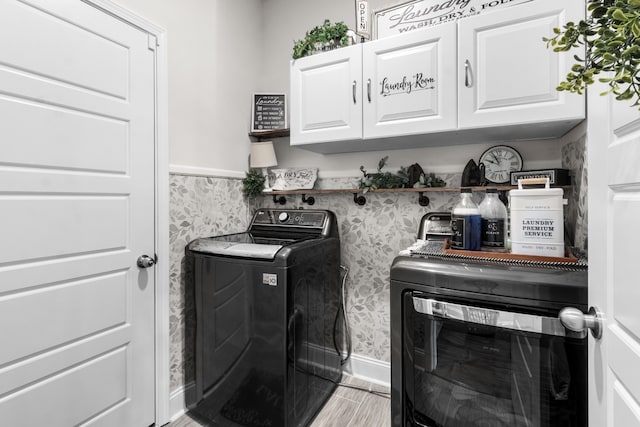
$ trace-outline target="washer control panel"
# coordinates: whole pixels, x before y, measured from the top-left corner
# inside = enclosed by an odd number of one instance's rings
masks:
[[[251,224],[282,226],[308,227],[313,228],[320,228],[324,227],[328,213],[321,211],[295,210],[260,209],[256,212]]]
[[[278,209],[260,208],[255,213],[249,227],[249,232],[256,233],[266,233],[272,236],[276,236],[280,234],[290,236],[292,233],[312,236],[333,237],[339,237],[338,228],[336,216],[332,211],[319,209]]]

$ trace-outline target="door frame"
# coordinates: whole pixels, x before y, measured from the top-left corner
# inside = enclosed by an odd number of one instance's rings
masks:
[[[597,82],[587,90],[587,149],[588,193],[587,197],[589,258],[589,290],[589,306],[596,306],[606,314],[608,307],[601,303],[607,301],[609,291],[608,287],[607,258],[610,251],[608,242],[612,224],[609,219],[608,207],[606,203],[609,198],[608,191],[608,175],[606,157],[611,135],[610,106],[611,99],[610,95],[604,97],[599,94],[607,89],[603,85]],[[588,336],[588,383],[589,395],[588,402],[590,427],[600,427],[607,426],[608,375],[607,370],[608,364],[606,346],[608,339],[608,331],[605,326],[602,338],[598,340]]]
[[[155,175],[155,252],[158,262],[155,266],[155,339],[155,426],[162,426],[170,421],[170,357],[169,348],[170,344],[169,311],[169,161],[168,114],[168,72],[166,30],[154,23],[109,0],[81,0],[81,1],[149,34],[149,48],[155,51],[154,69],[155,75],[155,110],[154,114],[155,148],[154,153]]]

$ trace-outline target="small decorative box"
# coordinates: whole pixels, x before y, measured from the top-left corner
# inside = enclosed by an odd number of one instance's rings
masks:
[[[527,171],[511,172],[510,177],[510,184],[514,186],[518,185],[518,180],[534,178],[549,178],[549,185],[570,185],[570,175],[568,169],[545,169],[543,170],[531,170]]]
[[[565,253],[563,211],[563,190],[559,188],[550,188],[548,177],[535,179],[519,180],[518,190],[509,190],[511,250],[513,254],[534,255],[542,256],[563,257]],[[523,189],[524,184],[539,184],[545,182],[545,188]]]

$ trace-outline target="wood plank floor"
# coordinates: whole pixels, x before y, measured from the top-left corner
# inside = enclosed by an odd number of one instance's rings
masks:
[[[310,427],[389,427],[391,423],[390,406],[390,401],[388,397],[382,397],[363,390],[339,386],[316,417]],[[342,383],[358,387],[389,393],[388,387],[373,385],[367,382],[344,374]],[[166,426],[168,427],[198,427],[207,426],[190,417],[188,413]]]

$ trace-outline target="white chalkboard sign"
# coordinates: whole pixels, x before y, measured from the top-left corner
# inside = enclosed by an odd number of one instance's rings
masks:
[[[257,132],[269,130],[283,129],[287,128],[286,94],[253,94],[252,111],[252,132]]]

